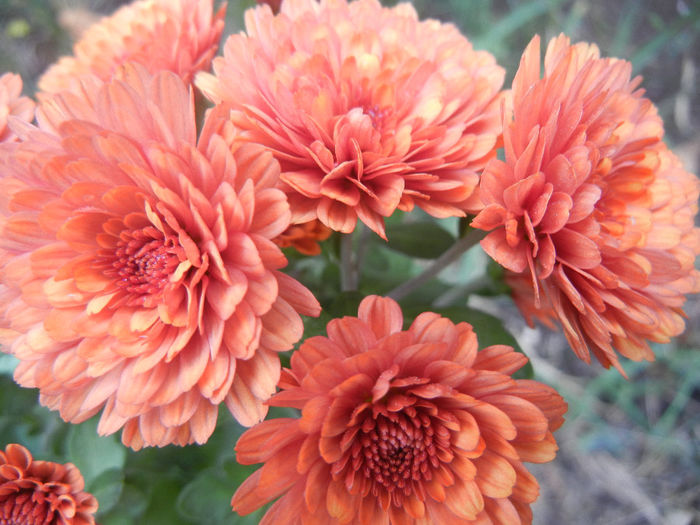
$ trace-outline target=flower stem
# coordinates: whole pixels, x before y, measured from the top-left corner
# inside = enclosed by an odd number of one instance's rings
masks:
[[[447,250],[439,257],[432,262],[423,272],[400,285],[387,294],[391,298],[398,300],[403,298],[436,276],[445,268],[457,260],[469,249],[481,240],[488,232],[472,229],[463,237],[459,239]]]
[[[356,273],[357,269],[355,265],[353,254],[353,233],[348,234],[342,234],[340,241],[340,267],[341,289],[343,291],[353,291],[357,289],[357,282]]]

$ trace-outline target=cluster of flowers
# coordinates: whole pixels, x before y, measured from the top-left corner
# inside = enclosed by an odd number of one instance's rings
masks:
[[[214,58],[223,27],[224,7],[215,12],[211,0],[140,0],[89,29],[70,57],[61,59],[40,78],[36,102],[21,96],[21,80],[8,72],[0,80],[0,342],[19,362],[14,377],[21,386],[40,389],[40,402],[75,424],[100,413],[99,434],[122,432],[122,442],[130,448],[205,443],[213,431],[221,402],[247,430],[236,446],[238,462],[265,464],[234,493],[233,509],[245,514],[277,498],[262,522],[295,524],[528,523],[539,486],[522,462],[549,462],[557,449],[552,433],[562,424],[566,405],[556,391],[535,381],[512,379],[527,359],[506,345],[479,349],[473,327],[427,312],[416,317],[407,329],[397,302],[372,295],[361,303],[357,316],[330,321],[326,336],[309,337],[292,356],[290,368],[281,370],[278,352],[290,350],[304,336],[301,315],[318,316],[321,307],[310,291],[282,271],[288,263],[280,248],[290,245],[311,256],[332,232],[351,233],[359,221],[385,239],[384,217],[418,207],[436,218],[475,216],[470,226],[488,232],[481,245],[504,268],[516,302],[528,320],[558,321],[578,357],[621,369],[617,352],[633,360],[654,359],[648,342],[664,342],[683,331],[683,296],[700,290],[700,276],[693,263],[700,250],[700,231],[694,225],[700,186],[662,142],[663,124],[625,60],[600,58],[597,47],[557,37],[547,45],[542,72],[538,37],[526,49],[510,91],[501,90],[505,74],[489,53],[475,50],[453,25],[420,19],[408,3],[385,9],[377,0],[284,0],[277,15],[268,4],[247,11],[245,32],[227,38],[222,56]],[[35,462],[23,447],[11,444],[1,456],[0,511],[4,523],[94,523],[95,504],[74,467]],[[264,420],[268,405],[299,408],[301,418]],[[212,103],[199,126],[194,105],[201,92]]]

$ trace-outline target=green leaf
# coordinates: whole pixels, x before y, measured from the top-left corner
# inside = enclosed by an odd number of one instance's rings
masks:
[[[177,498],[176,506],[179,513],[184,517],[197,522],[218,523],[223,523],[226,518],[230,520],[232,511],[230,505],[230,500],[233,494],[234,486],[224,471],[219,466],[202,472],[183,488]]]
[[[141,516],[148,506],[148,491],[128,483],[123,483],[123,479],[118,504],[106,508],[105,503],[95,492],[91,492],[98,498],[99,506],[98,512],[99,522],[103,525],[117,525],[138,523]],[[104,474],[114,472],[111,469]]]
[[[151,525],[182,525],[186,524],[203,523],[200,521],[194,521],[186,519],[177,512],[177,508],[175,502],[182,486],[181,483],[173,479],[164,479],[160,477],[158,472],[153,472],[152,475],[153,486],[150,499],[150,504],[144,515],[138,521],[134,520],[134,523],[141,523]],[[206,521],[209,525],[214,525],[218,522],[210,521]]]
[[[99,501],[99,512],[104,513],[112,509],[119,500],[121,495],[124,482],[124,475],[121,469],[110,469],[101,473],[86,489]]]
[[[327,313],[333,318],[339,318],[345,316],[357,316],[358,308],[360,303],[364,297],[359,291],[346,291],[337,293],[335,300],[328,306]]]
[[[104,472],[113,469],[122,469],[126,458],[126,449],[119,441],[118,435],[100,437],[97,433],[98,418],[95,417],[81,424],[72,425],[69,431],[67,441],[67,450],[69,459],[79,468],[88,486]]]
[[[455,242],[455,237],[434,221],[403,223],[387,227],[387,236],[390,248],[410,256],[430,259],[437,258]]]
[[[221,525],[233,523],[251,525],[258,524],[265,510],[263,509],[241,518],[231,510],[230,501],[237,487],[251,474],[259,467],[255,466],[243,466],[230,462],[227,464],[207,469],[201,472],[181,490],[176,502],[176,508],[181,516],[195,523],[206,523],[212,525]]]

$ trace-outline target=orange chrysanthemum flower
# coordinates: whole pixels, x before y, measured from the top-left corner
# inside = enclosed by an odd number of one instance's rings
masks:
[[[190,82],[196,72],[209,69],[224,27],[225,4],[213,14],[213,0],[139,0],[120,8],[113,14],[88,29],[74,48],[74,56],[63,57],[43,74],[38,83],[40,90],[47,93],[56,93],[67,90],[79,90],[80,76],[89,73],[107,81],[125,62],[136,62],[142,64],[152,73],[164,70],[172,71],[182,77],[185,82]]]
[[[299,313],[318,315],[320,307],[307,288],[278,271],[288,263],[273,241],[289,225],[290,211],[283,192],[275,188],[280,166],[262,147],[237,141],[231,123],[216,112],[210,112],[197,143],[193,97],[179,77],[167,71],[153,77],[140,66],[129,66],[113,81],[99,87],[87,101],[67,92],[41,105],[39,121],[48,132],[27,126],[23,142],[3,145],[0,158],[4,178],[0,180],[0,240],[1,257],[0,332],[11,344],[10,351],[20,360],[14,378],[22,386],[40,388],[40,401],[70,422],[80,422],[103,409],[98,431],[105,435],[123,428],[122,441],[131,448],[205,442],[215,427],[218,405],[224,401],[241,424],[252,425],[263,418],[268,408],[262,403],[274,392],[281,371],[277,351],[290,349],[304,332]]]
[[[516,279],[516,300],[527,316],[557,316],[576,355],[590,362],[589,349],[605,367],[615,366],[622,372],[615,349],[632,360],[654,359],[647,341],[665,342],[684,330],[682,306],[685,294],[700,290],[700,276],[693,266],[700,249],[700,230],[694,227],[699,187],[697,178],[684,170],[675,156],[662,144],[663,126],[655,108],[638,87],[640,78],[630,79],[631,64],[618,59],[600,59],[597,47],[583,43],[572,46],[564,35],[550,41],[544,61],[544,78],[540,78],[539,38],[535,37],[526,50],[513,83],[512,110],[504,118],[505,163],[494,159],[482,175],[481,196],[486,207],[472,222],[473,227],[492,231],[481,243],[488,254],[511,272],[530,275],[531,286],[525,287]]]
[[[29,451],[23,446],[16,444],[8,444],[4,451],[0,450],[0,525],[95,525],[94,515],[98,507],[97,501],[91,494],[84,492],[84,480],[78,469],[71,462],[64,465],[47,461],[34,461]]]
[[[493,155],[500,130],[498,94],[505,74],[489,53],[476,51],[454,26],[431,20],[420,22],[409,3],[384,9],[377,0],[360,0],[350,3],[343,0],[289,0],[284,2],[277,17],[266,4],[246,12],[247,34],[232,35],[226,42],[224,56],[214,59],[215,75],[200,74],[196,84],[215,103],[226,103],[238,111],[233,116],[237,125],[246,130],[248,139],[266,145],[281,163],[283,187],[289,198],[294,224],[317,219],[337,232],[352,232],[358,219],[384,237],[383,219],[398,209],[411,210],[415,204],[436,217],[462,216],[479,202],[474,194],[479,178],[477,173]]]
[[[235,493],[231,505],[243,515],[280,496],[260,524],[327,524],[350,523],[368,525],[479,523],[531,523],[530,503],[538,497],[538,484],[522,463],[553,460],[557,448],[552,432],[562,424],[567,405],[552,388],[531,380],[515,380],[510,376],[528,360],[508,346],[496,345],[477,351],[477,339],[469,323],[456,324],[434,313],[419,314],[408,330],[402,331],[403,315],[396,301],[371,295],[360,304],[358,316],[333,320],[327,325],[328,336],[308,338],[292,356],[291,369],[283,370],[279,391],[269,404],[301,409],[301,419],[284,418],[268,420],[245,432],[236,445],[237,461],[244,464],[265,462]]]
[[[294,248],[304,255],[317,255],[321,253],[321,248],[318,242],[328,239],[333,231],[317,220],[313,220],[302,224],[292,224],[278,237],[273,241],[279,246],[283,248],[290,247]]]
[[[34,117],[34,112],[35,104],[30,98],[21,96],[22,86],[22,80],[20,76],[12,73],[6,73],[0,76],[0,143],[16,140],[16,137],[8,125],[8,118],[12,116],[22,119],[23,121],[30,122]]]

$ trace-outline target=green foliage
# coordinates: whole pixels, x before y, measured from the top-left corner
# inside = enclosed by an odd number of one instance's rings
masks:
[[[69,457],[75,458],[73,461],[80,470],[85,480],[89,484],[105,472],[111,470],[120,470],[124,465],[126,457],[126,450],[115,435],[99,437],[97,433],[98,418],[96,417],[81,424],[71,426],[68,433],[67,444],[67,452]]]
[[[437,258],[455,242],[456,238],[435,221],[418,221],[388,225],[387,230],[387,236],[389,240],[389,248],[410,256],[429,259]]]

